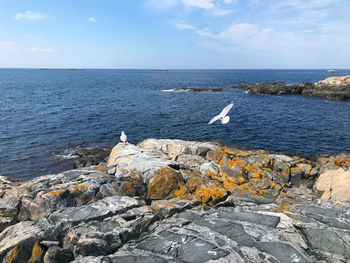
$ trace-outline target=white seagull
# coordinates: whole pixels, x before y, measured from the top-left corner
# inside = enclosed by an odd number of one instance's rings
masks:
[[[230,110],[233,106],[233,102],[232,102],[222,110],[220,114],[211,119],[208,123],[209,124],[211,124],[218,120],[222,121],[221,122],[221,124],[227,124],[229,122],[230,118],[229,116],[226,116]]]
[[[127,142],[127,137],[125,133],[124,132],[123,130],[121,133],[120,139],[123,143]]]

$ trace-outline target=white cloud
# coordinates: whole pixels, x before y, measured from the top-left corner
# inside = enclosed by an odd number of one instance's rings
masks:
[[[226,4],[231,4],[236,2],[236,0],[224,0],[222,1]]]
[[[45,48],[33,47],[35,48],[31,48],[30,51],[30,52],[35,53],[54,53],[58,51],[57,49],[49,48]]]
[[[195,30],[196,32],[197,28],[183,21],[178,21],[176,22],[172,22],[172,23],[177,29],[184,30],[186,29]]]
[[[17,20],[24,19],[31,20],[44,19],[48,18],[48,15],[43,13],[37,13],[30,11],[26,11],[23,13],[18,13],[13,17]]]
[[[215,38],[214,34],[210,32],[207,28],[204,28],[200,29],[192,25],[187,23],[184,21],[178,21],[174,22],[169,22],[178,29],[183,30],[191,30],[196,33],[195,34],[199,36],[206,37]]]
[[[215,16],[219,17],[226,16],[234,11],[232,10],[227,10],[216,8],[214,9],[213,10],[212,15]]]
[[[97,23],[97,19],[93,17],[91,17],[87,20],[89,20],[89,22],[93,23]]]
[[[182,0],[182,2],[185,6],[189,7],[193,7],[200,8],[208,10],[214,8],[215,6],[213,2],[213,0]]]

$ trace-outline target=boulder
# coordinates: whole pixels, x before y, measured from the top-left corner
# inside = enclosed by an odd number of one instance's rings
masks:
[[[349,192],[350,184],[350,169],[346,170],[339,168],[335,170],[329,170],[321,174],[314,185],[314,189],[322,194],[321,199],[329,199],[341,201],[350,201],[350,190]]]
[[[71,251],[65,250],[60,247],[56,246],[51,246],[46,252],[44,257],[43,260],[44,263],[64,263],[73,261],[74,259],[73,253]]]
[[[146,181],[148,188],[148,197],[151,198],[167,198],[173,196],[174,192],[175,191],[179,189],[183,185],[182,181],[181,174],[175,170],[169,167],[165,167],[163,168],[159,168],[159,169],[155,171],[154,176],[150,177],[148,181]]]

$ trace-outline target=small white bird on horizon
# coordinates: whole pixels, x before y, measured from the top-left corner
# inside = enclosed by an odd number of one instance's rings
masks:
[[[128,142],[127,141],[127,137],[125,133],[124,132],[123,130],[121,133],[120,140],[124,143]]]
[[[220,114],[211,119],[208,123],[209,124],[211,124],[218,120],[222,121],[221,122],[221,124],[227,124],[229,122],[230,118],[229,116],[226,116],[230,110],[233,106],[233,100],[231,103],[222,110]]]

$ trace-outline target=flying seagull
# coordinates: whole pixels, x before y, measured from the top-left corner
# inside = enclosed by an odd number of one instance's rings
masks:
[[[127,137],[125,133],[124,132],[123,130],[121,133],[120,139],[124,144],[127,140]]]
[[[218,120],[222,121],[221,122],[221,124],[227,124],[229,122],[230,118],[229,116],[226,116],[227,114],[233,106],[233,102],[232,102],[222,110],[220,114],[211,119],[208,123],[209,124],[211,124]]]

